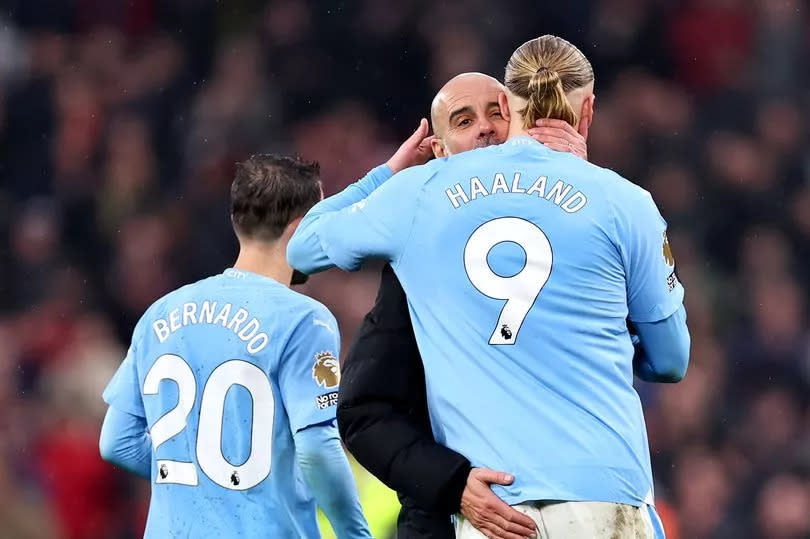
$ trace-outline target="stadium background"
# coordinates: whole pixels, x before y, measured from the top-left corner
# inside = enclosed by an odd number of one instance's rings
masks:
[[[165,0],[2,0],[0,12],[0,538],[126,538],[140,535],[149,486],[99,461],[96,443],[104,407],[99,394],[121,359],[136,319],[151,302],[172,288],[226,268],[236,253],[226,210],[233,163],[257,151],[294,152],[321,162],[326,194],[335,192],[387,157],[427,112],[433,92],[451,75],[474,69],[500,77],[506,58],[518,44],[543,33],[556,33],[578,44],[595,65],[597,115],[589,143],[591,161],[616,170],[652,191],[670,225],[671,242],[686,289],[693,357],[686,380],[675,386],[638,385],[646,410],[659,499],[673,538],[810,538],[810,328],[807,309],[810,250],[809,3],[798,0],[571,0],[567,2],[465,1]],[[334,310],[347,344],[375,295],[378,272],[369,270],[348,276],[336,271],[315,277],[305,289]],[[382,536],[396,510],[367,490],[365,497]]]

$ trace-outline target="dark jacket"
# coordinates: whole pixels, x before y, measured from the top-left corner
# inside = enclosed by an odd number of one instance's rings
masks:
[[[454,538],[449,516],[459,511],[460,500],[470,469],[470,463],[466,458],[434,440],[430,425],[426,401],[424,371],[414,335],[404,291],[390,266],[386,265],[383,270],[380,287],[375,305],[366,317],[343,365],[337,415],[341,437],[357,461],[385,484],[398,492],[403,506],[398,521],[398,538]]]

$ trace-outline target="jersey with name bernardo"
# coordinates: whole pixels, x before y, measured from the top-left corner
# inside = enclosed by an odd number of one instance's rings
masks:
[[[365,258],[378,257],[389,259],[405,290],[425,368],[430,414],[437,441],[467,456],[474,465],[508,471],[516,477],[513,485],[494,488],[507,503],[535,500],[585,500],[639,504],[652,501],[652,482],[646,430],[640,400],[633,387],[632,346],[625,321],[654,322],[672,315],[682,303],[683,293],[666,240],[665,225],[649,193],[612,172],[570,155],[553,151],[526,137],[518,137],[502,145],[475,150],[401,172],[354,206],[324,216],[318,224],[317,237],[329,261],[345,269],[356,269]]]
[[[319,537],[314,501],[295,460],[293,433],[305,427],[334,419],[339,381],[339,338],[334,318],[324,306],[266,277],[229,268],[224,273],[178,289],[153,304],[139,321],[127,356],[103,395],[109,406],[147,419],[153,445],[152,495],[145,537]]]

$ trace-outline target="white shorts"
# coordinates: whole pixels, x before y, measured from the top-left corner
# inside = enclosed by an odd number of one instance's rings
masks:
[[[652,522],[659,519],[650,506],[636,507],[622,504],[598,502],[553,502],[533,503],[529,502],[512,507],[533,519],[537,527],[537,539],[658,539],[663,537],[663,533],[655,531],[662,529]],[[479,531],[462,515],[456,515],[456,539],[486,539],[486,536]]]

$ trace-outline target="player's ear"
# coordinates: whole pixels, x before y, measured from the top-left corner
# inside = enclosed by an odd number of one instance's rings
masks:
[[[592,94],[584,100],[582,106],[580,113],[580,120],[576,130],[587,140],[589,131],[589,128],[593,121],[595,100],[595,95]]]
[[[500,109],[501,115],[505,121],[510,121],[511,117],[511,114],[509,109],[508,100],[505,92],[500,92],[498,98],[498,104]]]
[[[446,151],[444,143],[440,138],[434,137],[430,141],[431,148],[435,158],[447,157],[448,155]]]

